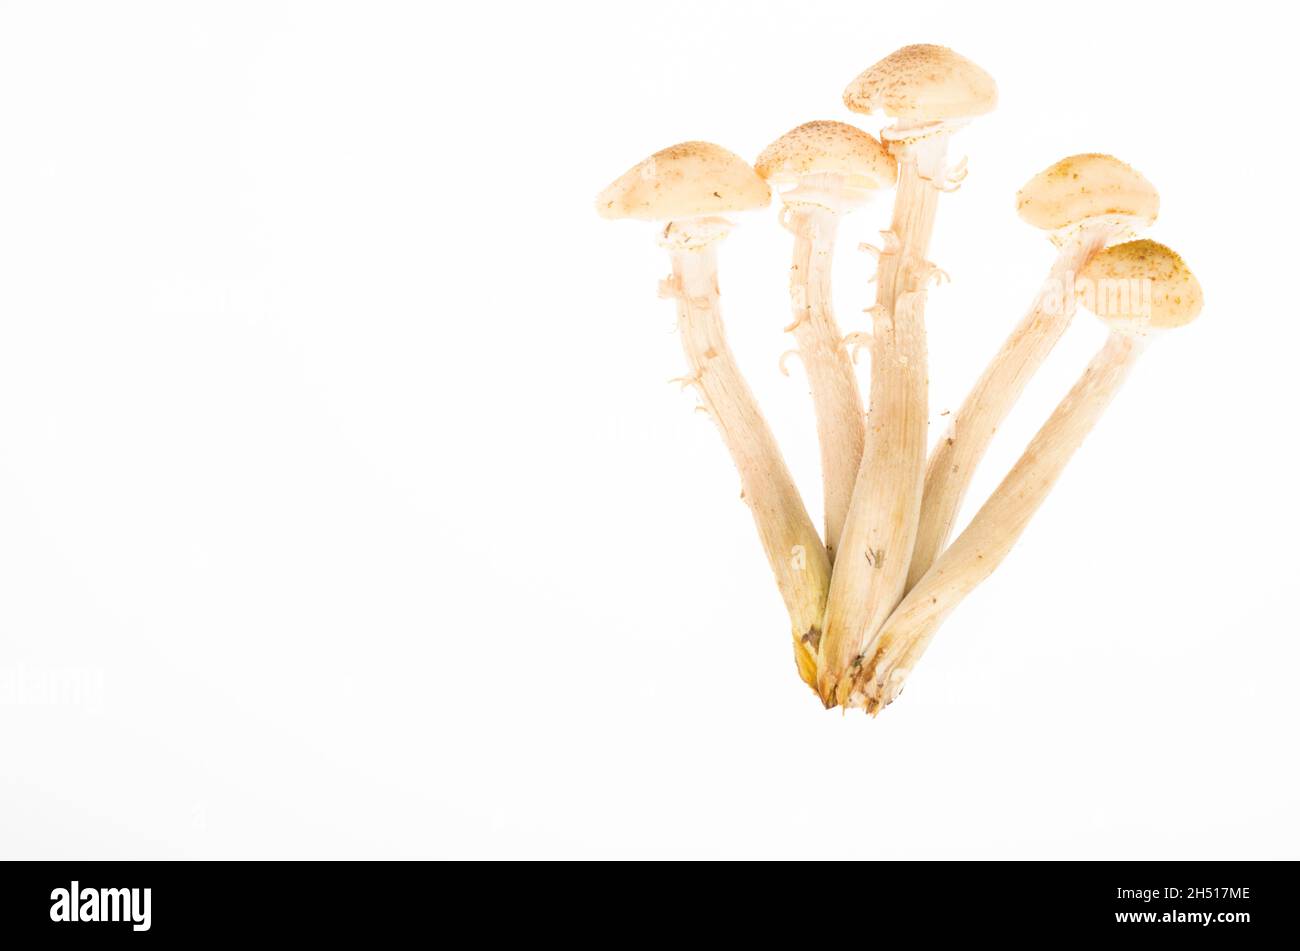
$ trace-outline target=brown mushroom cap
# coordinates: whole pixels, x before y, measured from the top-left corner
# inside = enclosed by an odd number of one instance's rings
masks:
[[[877,139],[851,124],[830,120],[818,120],[803,124],[786,133],[763,150],[755,164],[756,174],[774,184],[795,183],[807,175],[829,174],[843,177],[849,187],[874,190],[892,186],[898,177],[896,160]]]
[[[692,140],[661,150],[630,169],[601,192],[597,198],[596,209],[602,217],[613,219],[629,218],[654,221],[661,221],[722,214],[765,207],[770,203],[770,188],[741,157],[715,144]]]
[[[1175,328],[1191,322],[1202,310],[1203,294],[1198,281],[1177,253],[1162,244],[1143,239],[1112,246],[1095,255],[1077,276],[1076,289],[1084,305],[1117,331],[1136,333]]]
[[[1103,218],[1126,219],[1134,228],[1148,226],[1158,217],[1159,195],[1148,180],[1133,168],[1112,156],[1096,153],[1087,153],[1062,159],[1033,177],[1017,194],[1017,211],[1026,222],[1041,229],[1055,231],[1075,227],[1090,219]]]
[[[993,78],[974,63],[950,49],[939,45],[921,44],[899,49],[862,73],[846,89],[842,98],[849,109],[862,113],[881,111],[891,117],[929,122],[975,116],[990,112],[997,104],[997,89]]]

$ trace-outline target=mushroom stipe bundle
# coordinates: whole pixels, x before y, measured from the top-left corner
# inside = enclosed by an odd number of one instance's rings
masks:
[[[919,45],[901,48],[863,72],[844,90],[843,101],[850,111],[892,119],[877,138],[846,122],[813,120],[779,137],[753,164],[711,142],[688,141],[657,152],[614,181],[596,199],[600,216],[653,221],[673,267],[660,292],[675,301],[687,373],[737,465],[748,506],[789,615],[797,671],[826,707],[861,708],[874,715],[894,700],[943,621],[1004,559],[1151,339],[1196,318],[1203,304],[1199,283],[1175,251],[1153,241],[1132,239],[1158,217],[1159,195],[1141,174],[1110,154],[1071,155],[1034,176],[1016,196],[1020,217],[1045,232],[1059,252],[1044,287],[951,418],[947,432],[927,454],[928,382],[925,313],[927,289],[943,276],[926,257],[943,193],[956,190],[965,175],[964,163],[949,163],[949,137],[997,104],[996,83],[980,67],[945,46]],[[790,331],[809,380],[820,449],[825,517],[821,528],[814,525],[768,425],[728,346],[719,304],[715,249],[733,227],[726,214],[766,207],[776,186],[782,205],[779,222],[793,235]],[[996,430],[1071,322],[1079,303],[1108,325],[1108,339],[999,485],[959,534],[955,522],[970,481]],[[831,261],[840,217],[891,187],[895,196],[891,223],[879,247],[863,246],[878,258],[871,331],[844,336],[831,309]],[[865,405],[852,352],[861,347],[870,351],[870,382]]]

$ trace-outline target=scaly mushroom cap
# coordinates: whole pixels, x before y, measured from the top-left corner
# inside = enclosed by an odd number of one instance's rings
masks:
[[[780,185],[794,183],[807,176],[823,174],[843,177],[846,185],[855,189],[875,190],[892,186],[898,177],[896,160],[877,139],[854,126],[839,121],[819,120],[803,124],[788,132],[764,149],[755,164],[757,174],[771,183]]]
[[[939,45],[921,44],[899,49],[862,73],[846,88],[843,98],[848,109],[862,113],[883,112],[890,117],[929,122],[982,115],[992,110],[998,101],[995,81],[984,70],[952,50]]]
[[[599,194],[596,204],[597,212],[603,217],[611,219],[629,218],[654,221],[667,221],[755,209],[768,206],[771,195],[769,187],[742,158],[719,146],[708,142],[690,141],[661,150],[627,171]]]
[[[1203,294],[1198,281],[1177,253],[1162,244],[1144,239],[1112,246],[1095,255],[1077,276],[1076,289],[1084,306],[1118,331],[1137,334],[1179,327],[1192,321],[1202,310]]]
[[[1159,195],[1147,179],[1127,164],[1109,155],[1091,153],[1072,156],[1061,160],[1034,176],[1017,194],[1017,210],[1022,219],[1038,228],[1051,231],[1067,231],[1092,220],[1104,218],[1121,219],[1131,229],[1149,226],[1158,217]]]

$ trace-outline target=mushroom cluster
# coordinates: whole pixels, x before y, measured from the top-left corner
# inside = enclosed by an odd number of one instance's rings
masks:
[[[845,121],[809,121],[764,148],[754,165],[712,142],[689,141],[662,150],[630,169],[599,194],[596,208],[603,217],[654,220],[673,267],[660,292],[677,302],[678,327],[689,370],[682,383],[695,386],[734,461],[767,558],[789,614],[798,673],[827,707],[862,708],[874,714],[894,700],[941,623],[1003,560],[1153,335],[1193,320],[1202,307],[1200,285],[1176,252],[1150,240],[1128,240],[1155,221],[1160,199],[1150,183],[1126,163],[1106,154],[1071,155],[1034,176],[1016,196],[1019,216],[1050,236],[1058,259],[1026,313],[950,419],[948,430],[927,454],[929,408],[925,310],[928,288],[943,275],[927,258],[941,193],[956,190],[965,174],[964,162],[949,164],[948,141],[963,125],[997,105],[996,83],[975,63],[942,46],[918,45],[899,49],[859,75],[843,93],[848,109],[891,119],[878,138]],[[824,525],[819,533],[726,340],[719,304],[716,247],[734,225],[726,215],[768,206],[772,187],[779,189],[781,223],[795,238],[790,283],[792,332],[810,387],[822,462]],[[1083,304],[1110,327],[1108,340],[969,524],[953,539],[956,519],[973,474],[998,428]],[[880,247],[863,245],[879,259],[870,329],[844,335],[831,309],[831,264],[840,217],[893,187],[893,216]],[[865,408],[853,353],[859,345],[870,352],[870,381]]]

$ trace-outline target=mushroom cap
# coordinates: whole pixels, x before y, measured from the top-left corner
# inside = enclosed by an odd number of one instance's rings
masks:
[[[770,188],[741,157],[710,142],[689,141],[661,150],[630,169],[601,192],[597,198],[596,209],[602,217],[613,219],[627,218],[660,221],[721,214],[766,207],[771,199]]]
[[[1159,208],[1159,194],[1148,180],[1133,168],[1110,155],[1089,153],[1062,159],[1033,177],[1017,194],[1017,210],[1022,219],[1037,228],[1053,231],[1072,228],[1090,219],[1103,218],[1123,219],[1133,227],[1147,227],[1156,219]]]
[[[997,87],[992,77],[974,63],[949,48],[928,44],[904,46],[860,74],[845,90],[843,100],[850,110],[863,113],[882,111],[890,117],[931,122],[986,114],[997,105]]]
[[[833,120],[816,120],[801,125],[783,135],[764,149],[755,163],[755,170],[759,176],[775,184],[795,183],[804,176],[822,174],[843,176],[850,187],[873,190],[892,186],[897,178],[897,161],[877,139],[853,125]]]
[[[1175,328],[1191,322],[1202,310],[1203,295],[1199,282],[1176,252],[1154,241],[1143,239],[1112,246],[1096,254],[1080,272],[1076,281],[1076,291],[1083,299],[1083,305],[1118,331],[1136,333]]]

